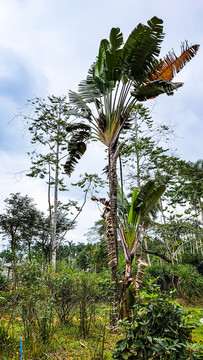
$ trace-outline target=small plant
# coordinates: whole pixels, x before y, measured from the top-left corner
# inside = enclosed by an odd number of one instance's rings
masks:
[[[156,291],[149,294],[145,292],[141,292],[141,301],[137,303],[134,307],[133,315],[131,320],[124,319],[121,323],[125,333],[125,338],[117,342],[113,354],[113,359],[122,360],[137,360],[155,359],[172,360],[200,359],[203,353],[201,349],[195,344],[191,344],[191,338],[192,324],[188,325],[185,314],[181,309],[180,305],[166,295],[162,294],[158,287]]]

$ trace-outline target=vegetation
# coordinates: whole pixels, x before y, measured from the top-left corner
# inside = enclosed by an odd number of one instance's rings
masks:
[[[198,345],[191,345],[196,342],[201,345],[203,326],[199,321],[203,316],[203,310],[201,306],[196,311],[191,305],[186,308],[188,315],[187,319],[177,302],[172,301],[169,294],[164,295],[159,288],[154,289],[150,283],[146,283],[146,290],[139,294],[140,301],[136,303],[133,309],[133,317],[122,321],[123,326],[112,335],[109,324],[109,312],[111,288],[112,284],[108,267],[105,271],[97,273],[88,268],[84,271],[73,269],[63,262],[57,264],[57,272],[53,273],[51,266],[42,266],[32,259],[32,262],[24,261],[16,268],[17,286],[14,290],[11,283],[2,282],[0,298],[1,305],[0,320],[0,332],[1,352],[0,359],[18,359],[19,353],[21,336],[23,336],[23,350],[25,358],[34,359],[73,357],[73,349],[75,358],[104,359],[111,359],[113,354],[114,358],[124,359],[129,357],[118,357],[127,347],[131,353],[131,345],[137,351],[142,349],[141,339],[146,342],[145,349],[150,356],[152,350],[163,354],[163,345],[164,341],[168,343],[167,351],[176,352],[177,349],[189,353],[192,347],[198,354]],[[199,323],[199,328],[187,324]],[[177,335],[173,330],[173,338],[170,329],[176,329]],[[147,331],[147,338],[141,335]],[[123,341],[125,334],[127,340]],[[153,325],[157,322],[157,328]]]
[[[48,96],[48,100],[37,98],[30,102],[34,114],[25,115],[32,138],[31,143],[37,148],[30,154],[31,164],[28,176],[41,178],[47,185],[48,216],[37,209],[32,199],[19,193],[10,195],[5,201],[5,211],[0,216],[0,226],[2,237],[8,241],[8,248],[1,253],[0,294],[0,360],[17,359],[23,346],[24,358],[35,359],[87,358],[92,360],[117,359],[202,359],[203,310],[200,304],[203,298],[202,207],[202,181],[203,177],[202,160],[193,163],[182,160],[160,145],[160,139],[167,137],[171,130],[168,126],[162,125],[157,129],[147,109],[140,103],[163,94],[171,95],[183,84],[171,82],[173,78],[195,55],[200,45],[188,46],[187,41],[182,45],[180,57],[171,52],[162,60],[158,59],[162,42],[164,37],[162,20],[154,17],[145,25],[139,24],[132,32],[125,43],[119,28],[112,28],[109,39],[101,40],[98,57],[88,72],[87,79],[79,84],[78,93],[69,91],[69,103],[65,97]],[[67,185],[64,171],[70,176],[85,150],[88,140],[100,140],[107,148],[107,168],[109,197],[99,197],[101,188],[107,183],[96,174],[82,174],[76,184]],[[70,239],[65,241],[66,233],[76,225],[76,219],[83,209],[90,192],[94,194],[91,199],[104,205],[104,213],[88,234],[88,243],[75,244]],[[83,190],[84,200],[80,207],[72,200],[62,203],[59,196],[61,191],[68,191],[69,186],[76,186]],[[116,171],[119,158],[120,174]],[[193,318],[199,326],[193,325]],[[180,304],[185,306],[184,313]]]
[[[200,45],[188,46],[187,42],[182,46],[180,58],[176,56],[174,52],[166,56],[164,60],[158,58],[161,48],[161,44],[164,38],[163,21],[154,16],[146,25],[140,24],[132,31],[125,43],[120,28],[112,28],[108,39],[103,39],[100,44],[98,56],[89,71],[86,80],[79,84],[78,93],[70,91],[69,98],[72,108],[69,113],[83,120],[79,123],[75,123],[75,131],[69,143],[69,157],[65,165],[65,172],[70,175],[75,165],[84,153],[86,149],[86,142],[92,137],[105,145],[108,152],[108,161],[107,170],[109,182],[109,196],[108,227],[112,230],[107,232],[111,259],[109,263],[111,270],[111,275],[114,282],[114,295],[112,299],[112,326],[115,326],[118,319],[117,305],[118,297],[117,279],[118,263],[117,211],[117,161],[125,144],[120,139],[120,135],[131,127],[133,119],[132,112],[136,104],[156,97],[162,94],[173,95],[174,91],[183,85],[181,82],[175,83],[171,81],[174,77],[195,55]],[[67,127],[68,134],[73,129],[72,125]],[[91,105],[95,106],[93,111]]]
[[[145,292],[140,294],[141,301],[138,302],[134,307],[134,314],[131,321],[123,320],[122,323],[126,336],[125,338],[117,342],[113,354],[114,359],[183,359],[196,359],[201,357],[203,353],[203,348],[195,348],[194,344],[190,344],[191,338],[191,332],[192,324],[188,324],[185,319],[185,315],[177,302],[172,301],[168,295],[163,295],[160,290],[149,294]]]

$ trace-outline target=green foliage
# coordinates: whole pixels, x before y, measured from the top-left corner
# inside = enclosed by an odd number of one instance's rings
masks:
[[[6,276],[2,274],[1,270],[0,272],[0,291],[4,291],[8,290],[10,282]]]
[[[92,253],[92,260],[93,268],[94,268],[96,272],[100,273],[106,269],[108,269],[108,250],[106,244],[102,241],[100,241],[93,250]]]
[[[203,278],[198,272],[193,265],[171,264],[165,263],[162,265],[154,264],[146,268],[146,272],[152,279],[156,279],[156,283],[160,286],[163,292],[168,292],[172,290],[176,290],[176,295],[190,299],[196,297],[203,296]]]
[[[6,263],[8,262],[12,262],[13,260],[13,256],[11,251],[7,249],[5,250],[3,250],[0,254],[0,259],[2,259],[2,262]]]
[[[181,309],[179,304],[171,300],[169,296],[164,295],[158,289],[154,292],[148,293],[144,292],[140,294],[140,301],[134,307],[133,315],[131,321],[124,319],[121,323],[125,334],[125,338],[117,342],[115,348],[112,353],[114,359],[121,360],[134,359],[165,359],[176,360],[197,359],[201,357],[203,348],[199,350],[197,345],[191,343],[191,325],[188,325],[185,318],[185,314]]]
[[[74,311],[78,301],[77,288],[77,284],[78,282],[75,277],[75,274],[69,269],[68,273],[65,272],[59,276],[57,274],[53,277],[52,282],[52,288],[54,299],[53,299],[56,312],[60,320],[63,324],[67,324],[71,319],[73,316],[73,309]]]
[[[142,220],[142,222],[145,218],[153,208],[164,192],[165,190],[165,185],[156,186],[156,184],[154,180],[149,180],[141,189],[139,193],[138,194],[136,189],[134,189],[133,194],[131,206],[128,218],[128,222],[133,223],[135,226],[138,220],[138,216],[140,216]]]
[[[16,251],[20,249],[22,245],[30,249],[32,241],[37,235],[37,226],[40,213],[35,207],[32,199],[27,196],[21,196],[19,192],[15,194],[10,194],[10,197],[5,199],[5,213],[0,214],[0,226],[3,237],[9,239],[12,255],[12,260],[16,263]]]
[[[91,266],[92,254],[91,249],[92,251],[92,249],[85,247],[78,255],[76,259],[76,263],[79,269],[84,270],[85,270]]]
[[[43,272],[39,264],[35,261],[30,262],[26,260],[23,260],[21,265],[16,265],[15,272],[16,276],[16,280],[17,284],[26,288],[27,289],[29,289],[33,287],[37,284],[39,283],[39,278],[42,276]]]
[[[78,285],[78,292],[79,302],[80,324],[80,331],[81,335],[85,338],[89,334],[90,328],[91,323],[95,321],[95,300],[98,295],[97,285],[92,277],[88,276],[90,274],[86,273],[84,273],[80,275]]]
[[[52,290],[50,286],[51,267],[49,270],[46,265],[43,269],[40,269],[39,264],[32,262],[34,263],[25,263],[18,268],[17,279],[17,286],[13,293],[17,298],[18,309],[22,317],[24,329],[24,335],[27,342],[34,345],[38,338],[40,342],[44,343],[50,340],[52,333],[52,322],[54,314],[53,297]]]
[[[89,140],[91,133],[90,126],[89,126],[85,124],[76,124],[70,125],[70,123],[67,129],[67,132],[71,132],[72,137],[71,138],[68,144],[68,157],[64,167],[66,174],[70,176],[72,172],[73,173],[75,166],[86,151],[86,141]],[[77,127],[74,126],[77,125]]]
[[[184,264],[190,264],[194,266],[203,277],[203,254],[198,252],[192,253],[188,251],[187,251],[183,253],[182,256],[181,262]]]

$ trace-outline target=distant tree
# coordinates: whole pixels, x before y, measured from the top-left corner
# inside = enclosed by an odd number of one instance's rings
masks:
[[[92,245],[87,245],[89,246],[85,246],[83,250],[80,252],[79,253],[76,258],[76,264],[79,269],[87,271],[86,270],[91,267],[92,259]]]
[[[30,252],[32,240],[37,236],[37,228],[39,213],[34,204],[32,199],[27,196],[21,196],[19,192],[15,194],[10,194],[10,198],[5,199],[6,206],[5,207],[5,212],[2,214],[0,214],[0,226],[3,237],[9,240],[10,245],[14,264],[16,263],[17,257],[16,251],[20,249],[22,244],[26,244],[28,247],[28,251]]]
[[[156,229],[158,235],[166,244],[172,260],[178,260],[180,255],[182,256],[185,251],[189,251],[194,254],[195,252],[199,253],[202,252],[203,219],[203,204],[202,200],[203,188],[203,174],[202,161],[200,160],[195,163],[183,161],[179,159],[174,166],[173,175],[169,174],[170,179],[168,187],[164,195],[165,199],[164,203],[161,206],[162,224],[157,224]],[[165,169],[169,166],[170,161],[167,160],[168,164]],[[164,175],[158,173],[159,177]]]
[[[96,272],[100,272],[106,269],[108,269],[108,249],[106,241],[106,239],[101,238],[101,240],[97,243],[94,244],[94,247],[92,251],[92,261],[93,267]]]
[[[86,234],[86,238],[88,242],[94,245],[94,247],[92,251],[92,261],[94,268],[96,272],[99,272],[108,267],[109,257],[109,253],[108,246],[109,246],[106,234],[106,230],[105,217],[103,213],[101,217],[101,218],[94,223],[94,225],[90,228]]]
[[[12,262],[13,258],[12,252],[10,250],[6,249],[2,251],[1,251],[0,255],[0,259],[1,259],[5,262]]]
[[[192,211],[195,215],[199,216],[199,220],[203,223],[203,160],[199,160],[195,163],[182,160],[179,164],[177,171],[176,176],[168,192],[168,194],[171,199],[171,206],[173,206],[176,201],[183,206],[187,206],[186,213],[191,213]]]
[[[47,262],[51,262],[52,251],[51,250],[51,244],[50,223],[50,217],[45,215],[42,211],[41,216],[38,220],[38,236],[35,242],[34,249],[37,251],[39,248]],[[68,218],[68,214],[63,210],[63,206],[58,208],[57,218],[56,239],[57,245],[57,249],[61,247],[62,242],[64,241],[65,235],[67,232],[75,227],[75,222],[73,222]]]
[[[75,260],[77,252],[76,248],[76,244],[74,244],[72,240],[65,241],[65,243],[60,245],[57,249],[57,260],[60,261],[60,260],[65,259],[68,264],[73,267],[74,267],[75,263]]]

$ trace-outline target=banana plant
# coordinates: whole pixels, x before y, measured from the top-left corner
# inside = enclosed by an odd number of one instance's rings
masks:
[[[131,204],[130,204],[118,185],[118,229],[124,253],[126,266],[124,275],[122,280],[121,293],[119,303],[120,312],[122,318],[130,315],[131,310],[129,306],[129,294],[136,291],[139,286],[139,280],[132,275],[132,264],[136,255],[141,233],[146,219],[164,192],[166,187],[165,185],[156,186],[155,181],[150,179],[138,192],[136,188],[133,189]],[[138,266],[139,264],[137,278],[142,273],[141,266],[147,264],[140,259],[138,260]]]

